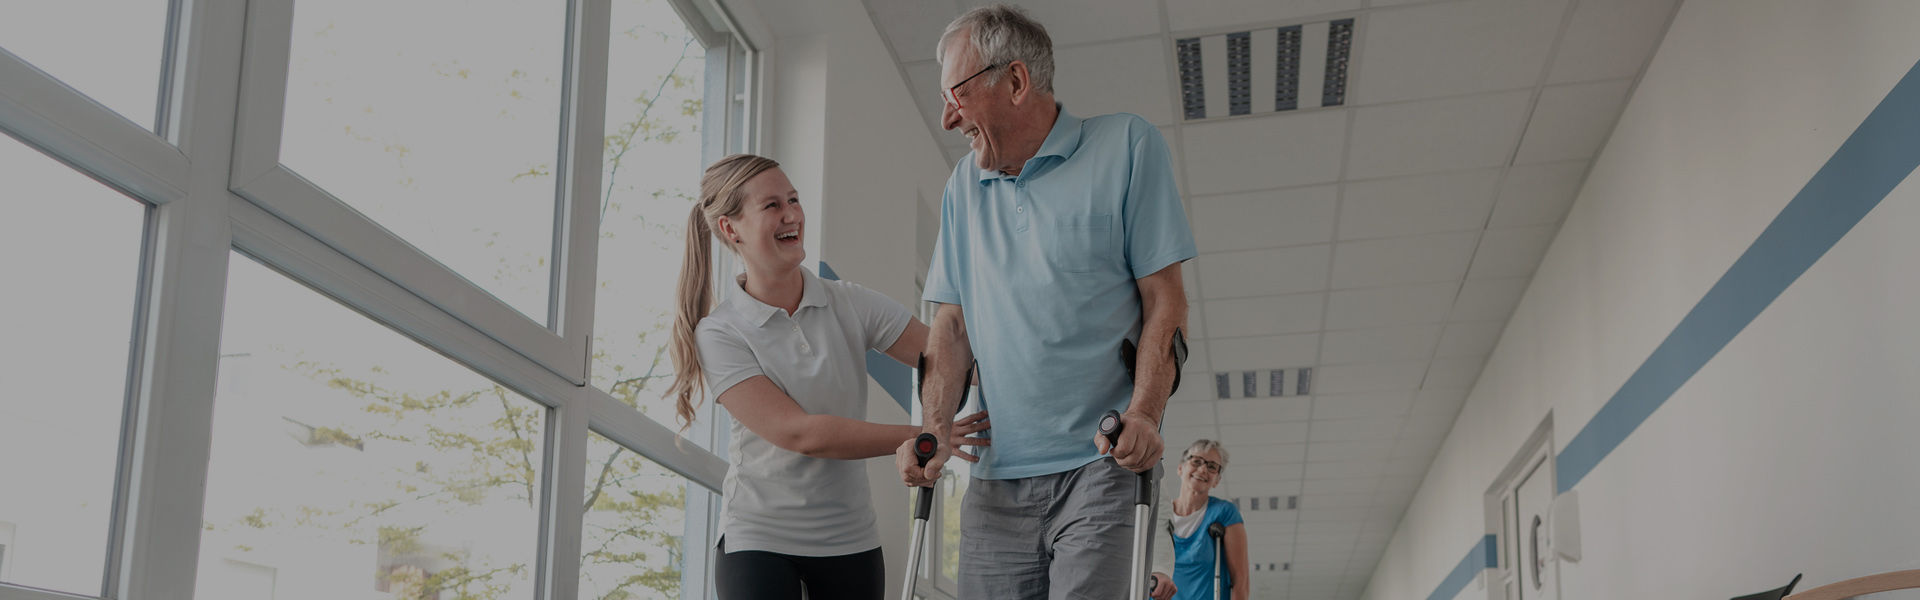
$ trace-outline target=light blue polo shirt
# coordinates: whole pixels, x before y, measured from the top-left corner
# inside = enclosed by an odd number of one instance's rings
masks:
[[[1122,339],[1138,340],[1143,316],[1136,280],[1198,255],[1175,183],[1168,149],[1158,129],[1134,114],[1114,114],[1082,120],[1062,110],[1048,136],[1017,178],[979,169],[970,157],[959,162],[944,192],[941,227],[923,298],[928,301],[962,306],[971,347],[979,365],[983,404],[992,413],[992,445],[971,472],[982,479],[1016,479],[1071,471],[1101,458],[1093,443],[1099,415],[1110,409],[1125,410],[1133,392],[1118,355]]]

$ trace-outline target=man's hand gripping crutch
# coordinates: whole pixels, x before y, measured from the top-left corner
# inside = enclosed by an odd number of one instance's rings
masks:
[[[1140,600],[1148,597],[1150,591],[1163,588],[1155,577],[1149,578],[1149,540],[1152,530],[1154,496],[1152,468],[1158,464],[1164,444],[1159,438],[1157,420],[1135,414],[1131,408],[1127,414],[1111,409],[1101,417],[1096,447],[1104,454],[1111,454],[1119,465],[1139,473],[1135,497],[1135,526],[1130,564],[1131,569],[1128,600]],[[1147,372],[1138,368],[1141,356],[1132,341],[1122,341],[1120,356],[1130,378],[1138,387],[1144,374],[1151,381],[1166,381],[1166,370],[1171,370],[1171,383],[1167,392],[1150,405],[1164,410],[1164,401],[1178,388],[1181,373],[1188,351],[1181,328],[1173,331],[1164,362],[1147,355]],[[1136,389],[1136,400],[1141,392]]]

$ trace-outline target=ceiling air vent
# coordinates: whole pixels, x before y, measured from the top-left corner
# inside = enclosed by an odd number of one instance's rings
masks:
[[[1312,391],[1312,367],[1219,373],[1214,374],[1214,392],[1217,399],[1295,396],[1310,395]],[[1235,376],[1237,372],[1239,383],[1239,396],[1235,395]],[[1260,385],[1264,379],[1265,385]]]
[[[1179,39],[1175,43],[1176,62],[1179,70],[1183,118],[1189,120],[1345,105],[1357,21],[1350,18],[1290,26]],[[1272,104],[1263,100],[1271,92]]]

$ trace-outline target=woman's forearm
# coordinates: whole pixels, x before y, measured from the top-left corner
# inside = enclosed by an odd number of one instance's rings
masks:
[[[919,434],[920,428],[908,425],[889,425],[829,415],[807,415],[798,426],[804,433],[797,442],[798,447],[789,449],[810,457],[846,460],[857,460],[891,455],[907,440]]]

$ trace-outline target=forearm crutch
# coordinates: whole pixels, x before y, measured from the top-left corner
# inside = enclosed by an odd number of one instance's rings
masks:
[[[1213,589],[1215,600],[1219,600],[1223,597],[1222,574],[1225,570],[1225,566],[1223,562],[1223,539],[1226,527],[1216,521],[1208,526],[1208,534],[1212,541],[1215,552],[1214,563],[1215,568]]]
[[[1151,468],[1138,474],[1134,507],[1135,519],[1128,600],[1141,600],[1147,597],[1150,590],[1157,585],[1157,578],[1150,575],[1148,544],[1152,529],[1153,480]],[[1170,354],[1175,366],[1174,380],[1169,391],[1169,397],[1179,387],[1182,370],[1188,351],[1182,330],[1176,327],[1172,336]],[[1099,432],[1109,440],[1109,451],[1117,446],[1123,426],[1119,410],[1107,410],[1099,420]],[[1135,381],[1137,353],[1135,344],[1130,340],[1122,340],[1120,356],[1130,381]]]
[[[906,576],[904,580],[902,600],[915,600],[915,592],[925,541],[925,532],[930,516],[934,487],[917,487],[915,510],[913,519]],[[936,453],[939,441],[933,434],[923,432],[914,440],[914,453],[919,466],[924,468]],[[916,390],[924,395],[926,357],[922,353],[918,360]],[[975,368],[969,367],[963,380],[965,386],[971,386]],[[956,415],[966,404],[968,395],[964,387],[960,402],[955,408]]]

